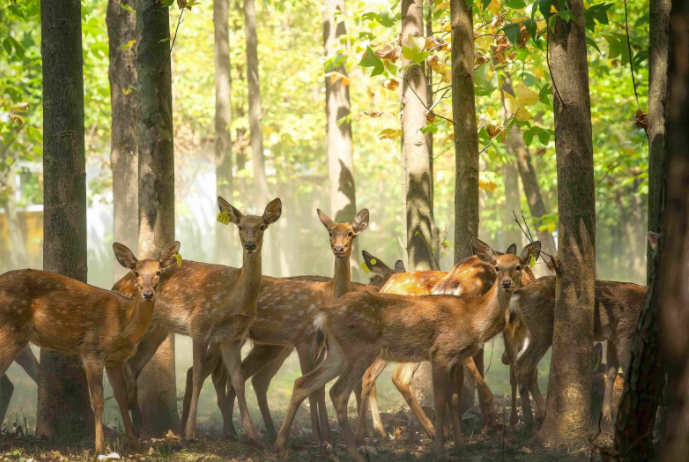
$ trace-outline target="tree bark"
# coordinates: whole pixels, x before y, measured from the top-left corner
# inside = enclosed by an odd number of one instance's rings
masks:
[[[18,190],[16,164],[12,164],[7,175],[6,188],[7,186],[7,198],[4,205],[6,214],[10,246],[12,250],[10,253],[11,263],[11,268],[15,269],[27,267],[29,260],[25,240],[20,226],[18,213],[17,194]]]
[[[428,148],[430,175],[430,186],[431,190],[430,197],[431,201],[430,206],[432,222],[432,237],[431,246],[433,255],[432,266],[432,270],[440,270],[439,262],[441,258],[440,251],[441,247],[440,240],[440,230],[435,222],[434,207],[434,154],[433,133],[429,130],[426,135],[426,143]],[[429,65],[425,62],[424,64],[427,78],[426,91],[426,102],[429,107],[433,106],[434,100],[433,79],[432,78],[433,74]],[[425,33],[426,37],[433,37],[433,10],[434,0],[427,0],[428,11],[425,22]]]
[[[81,4],[79,0],[54,0],[41,2],[41,42],[43,85],[43,116],[44,220],[43,269],[87,282],[87,243],[83,65],[81,25]],[[72,438],[80,439],[93,433],[94,421],[85,374],[79,357],[41,349],[38,388],[37,423],[36,434],[41,437]]]
[[[555,138],[557,165],[559,224],[559,253],[557,259],[557,280],[551,367],[547,401],[546,419],[539,434],[540,438],[550,444],[580,444],[586,441],[590,430],[591,358],[592,353],[595,275],[595,192],[588,69],[584,24],[584,0],[570,0],[569,5],[573,18],[567,25],[559,17],[550,38],[550,57],[554,87]]]
[[[265,162],[263,148],[261,120],[262,116],[258,60],[257,18],[254,0],[243,0],[244,9],[246,44],[249,111],[250,139],[255,189],[254,194],[257,210],[261,210],[267,202],[267,182],[265,170]]]
[[[518,249],[522,249],[522,233],[514,219],[514,212],[520,217],[520,204],[519,175],[515,163],[512,161],[503,166],[505,197],[504,208],[502,212],[502,216],[504,235],[504,250],[513,243],[516,244]],[[510,144],[514,142],[511,140],[507,143],[508,149],[511,149]]]
[[[326,70],[325,81],[326,105],[326,151],[330,189],[330,210],[335,222],[352,222],[357,212],[353,162],[352,125],[350,119],[350,104],[349,85],[342,84],[342,80],[332,81],[331,76],[333,72],[348,76],[344,62]],[[340,44],[341,37],[346,35],[345,14],[345,0],[323,0],[323,29],[324,51],[326,61],[333,60],[339,55],[343,55],[346,62],[346,44]],[[359,257],[358,244],[355,239],[350,259],[351,267],[357,272]]]
[[[456,168],[455,179],[455,262],[472,255],[471,239],[478,236],[479,218],[479,164],[478,141],[473,78],[474,52],[473,9],[463,0],[451,0],[452,50],[451,54],[452,70],[452,100]]]
[[[140,0],[137,10],[138,53],[137,70],[138,75],[139,139],[138,149],[139,155],[138,171],[139,183],[139,258],[157,258],[162,248],[174,240],[174,156],[171,83],[169,9],[160,7],[158,0]],[[139,402],[145,427],[153,434],[160,434],[179,428],[179,418],[177,410],[174,352],[174,336],[171,334],[144,369],[139,378]]]
[[[665,382],[663,368],[661,345],[658,335],[658,320],[660,301],[660,279],[657,272],[664,245],[662,235],[655,255],[648,259],[648,293],[645,305],[639,321],[631,353],[630,367],[625,373],[625,385],[616,423],[614,442],[614,452],[629,461],[645,461],[652,459],[653,445],[653,432],[657,408],[660,403]],[[668,77],[668,27],[672,0],[650,0],[649,63],[649,127],[647,133],[649,140],[649,161],[648,230],[660,233],[663,213],[665,206],[666,165],[665,136],[665,106]]]
[[[662,443],[662,461],[686,461],[689,457],[689,366],[689,339],[686,334],[689,330],[689,291],[685,288],[689,275],[689,250],[686,244],[689,240],[689,217],[687,213],[689,202],[686,186],[689,179],[689,103],[689,1],[673,0],[670,24],[670,54],[666,118],[667,150],[667,187],[663,226],[665,247],[662,251],[659,274],[657,281],[659,295],[661,356],[667,375],[667,383],[665,395],[666,422]]]
[[[233,177],[233,148],[231,136],[232,111],[231,100],[231,69],[229,39],[229,0],[213,0],[214,40],[215,72],[215,141],[214,145],[216,176],[216,195],[221,196],[232,202],[234,186]],[[231,256],[236,248],[233,244],[234,240],[228,242],[222,234],[217,232],[216,226],[216,256],[218,263],[231,264]],[[229,246],[232,250],[228,251]]]
[[[136,14],[121,7],[125,3],[134,9],[137,9],[137,0],[109,0],[106,16],[109,42],[109,76],[112,114],[111,131],[111,164],[113,176],[113,205],[114,241],[119,242],[130,248],[136,248],[138,241],[138,216],[131,211],[138,209],[138,108],[135,88],[137,84],[136,63],[136,46],[125,46],[136,39]],[[113,267],[114,282],[118,280],[129,271],[116,263]]]

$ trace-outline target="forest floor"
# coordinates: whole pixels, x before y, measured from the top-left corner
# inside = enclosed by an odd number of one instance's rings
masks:
[[[143,450],[139,453],[130,453],[124,437],[110,441],[110,449],[117,454],[117,458],[99,460],[122,460],[142,462],[203,462],[230,461],[256,462],[284,460],[294,462],[302,462],[327,460],[324,448],[311,442],[308,413],[299,412],[288,445],[289,451],[287,457],[279,457],[269,449],[258,451],[239,443],[223,439],[217,426],[199,426],[199,441],[186,442],[177,436],[171,434],[164,438],[154,438],[143,441]],[[549,461],[582,462],[592,460],[600,460],[590,444],[575,451],[553,448],[544,448],[525,434],[521,425],[513,429],[508,426],[490,435],[481,435],[481,424],[478,409],[473,408],[464,415],[463,422],[468,457],[461,461],[525,461],[544,462]],[[359,449],[364,458],[370,461],[412,461],[458,460],[457,454],[448,442],[445,457],[438,457],[433,451],[433,442],[427,437],[411,414],[402,410],[381,413],[388,434],[387,438],[367,438],[365,443]],[[10,434],[5,434],[0,444],[0,462],[34,462],[89,461],[98,460],[93,451],[93,444],[90,439],[79,444],[58,444],[30,437],[19,439]],[[336,442],[334,451],[339,460],[348,460],[343,445],[339,444],[339,428],[333,419],[331,425]],[[595,440],[597,446],[610,446],[612,433],[608,430],[601,433]],[[498,415],[507,418],[508,414],[498,401]],[[264,435],[259,432],[266,447],[271,447]],[[355,425],[354,415],[350,415],[352,425]]]

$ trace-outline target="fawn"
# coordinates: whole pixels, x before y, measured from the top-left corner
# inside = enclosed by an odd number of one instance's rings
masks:
[[[315,320],[316,326],[325,333],[327,348],[327,359],[312,372],[297,379],[289,406],[276,442],[277,451],[284,453],[289,430],[300,403],[312,392],[338,376],[338,380],[330,391],[348,454],[352,459],[363,462],[363,458],[357,453],[355,436],[348,424],[347,403],[354,387],[376,358],[405,362],[431,361],[433,366],[433,379],[437,429],[442,427],[446,403],[451,404],[455,444],[462,449],[464,445],[456,409],[459,400],[452,398],[453,367],[460,364],[478,350],[479,346],[503,330],[512,292],[519,287],[522,268],[540,252],[540,243],[536,242],[525,247],[520,256],[509,254],[497,256],[488,245],[476,240],[477,255],[482,261],[495,267],[497,278],[491,289],[482,296],[467,298],[445,295],[415,297],[366,292],[348,294],[321,310]],[[442,430],[435,433],[435,446],[437,453],[441,451],[444,443]],[[461,378],[461,368],[457,368],[457,379]]]
[[[40,347],[80,356],[86,372],[95,419],[96,429],[95,442],[96,452],[101,453],[106,449],[102,421],[103,401],[103,368],[105,367],[121,412],[129,443],[137,451],[140,447],[130,421],[122,363],[134,353],[137,343],[146,331],[153,315],[156,292],[162,275],[175,263],[180,246],[179,242],[174,242],[163,249],[158,260],[138,260],[126,246],[115,242],[113,248],[117,259],[121,265],[130,270],[135,286],[135,297],[128,298],[118,293],[101,289],[55,273],[33,270],[10,271],[0,277],[0,373],[5,374],[7,368],[25,349],[30,341]]]

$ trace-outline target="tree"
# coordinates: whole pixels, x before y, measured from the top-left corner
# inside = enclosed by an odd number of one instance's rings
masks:
[[[232,92],[231,70],[229,40],[229,0],[214,0],[213,5],[215,81],[215,141],[216,195],[232,200],[234,187],[233,180],[233,160],[231,132],[232,114],[231,96]],[[221,251],[219,250],[231,244],[224,239],[221,234],[216,232],[216,257],[223,263],[231,263],[227,258],[234,252]]]
[[[539,434],[541,439],[552,444],[576,444],[586,441],[590,427],[591,372],[595,277],[595,191],[589,85],[583,0],[570,0],[568,4],[572,17],[568,22],[558,16],[548,34],[554,93],[555,141],[557,164],[559,227],[556,272],[557,280],[551,367],[547,401],[546,419]]]
[[[346,36],[345,13],[345,0],[324,0],[323,21],[323,29],[324,51],[326,62],[325,88],[326,100],[326,154],[330,187],[330,211],[335,222],[352,222],[357,212],[355,183],[354,179],[352,129],[350,109],[349,81],[345,64],[347,57],[346,43],[341,43],[341,37]],[[350,259],[353,267],[358,268],[358,245],[356,240]]]
[[[174,157],[170,52],[169,9],[156,0],[139,0],[136,16],[138,38],[137,65],[138,83],[137,92],[139,112],[138,138],[139,218],[139,258],[157,258],[163,247],[174,240]],[[144,422],[148,430],[155,434],[164,433],[170,429],[176,430],[179,425],[179,417],[177,412],[174,352],[174,337],[172,333],[161,345],[155,355],[139,376],[139,404]]]
[[[85,169],[83,59],[82,51],[81,3],[74,0],[57,0],[49,2],[41,2],[41,35],[43,86],[43,156],[44,178],[44,270],[58,273],[85,282],[87,278],[86,176]],[[83,437],[93,433],[94,421],[84,369],[79,358],[41,348],[36,435],[48,438]]]
[[[629,369],[625,374],[625,385],[616,423],[614,445],[615,453],[631,461],[643,461],[651,459],[653,448],[653,432],[656,414],[665,383],[658,321],[660,302],[660,280],[658,272],[662,243],[660,243],[654,256],[652,252],[648,260],[648,295],[637,329],[632,350]],[[660,234],[665,194],[665,158],[665,106],[668,78],[668,31],[671,6],[671,0],[651,0],[650,5],[649,56],[649,124],[648,128],[649,152],[648,230]]]
[[[125,4],[135,10],[137,6],[137,0],[130,0],[126,3],[119,0],[109,0],[107,9],[106,22],[108,30],[109,48],[109,67],[108,72],[110,88],[112,115],[111,130],[111,154],[113,202],[114,240],[123,244],[130,248],[136,248],[138,241],[138,216],[131,212],[138,208],[138,114],[137,97],[134,90],[137,84],[136,67],[136,16],[134,12],[123,7]],[[118,280],[128,272],[121,265],[114,265],[114,281]]]
[[[514,212],[519,216],[520,204],[519,175],[514,161],[510,161],[503,166],[503,170],[505,194],[505,201],[502,213],[504,236],[504,249],[513,243],[517,244],[517,248],[521,248],[522,234],[518,226],[514,221]]]

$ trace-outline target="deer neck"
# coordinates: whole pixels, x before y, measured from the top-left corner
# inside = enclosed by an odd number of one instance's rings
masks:
[[[512,292],[506,291],[499,286],[499,281],[496,281],[483,298],[483,307],[480,311],[480,321],[482,341],[487,341],[505,329],[505,313],[509,308]]]
[[[154,307],[154,300],[145,300],[138,292],[131,303],[133,307],[130,312],[129,321],[122,331],[121,336],[127,343],[137,343],[148,329],[153,315]]]
[[[256,303],[261,289],[262,267],[262,262],[261,251],[251,253],[243,252],[243,265],[241,271],[242,297],[244,305],[249,312],[246,314],[254,315],[256,311]]]
[[[349,258],[341,257],[335,257],[333,284],[333,294],[335,299],[339,298],[350,291],[351,273]]]

